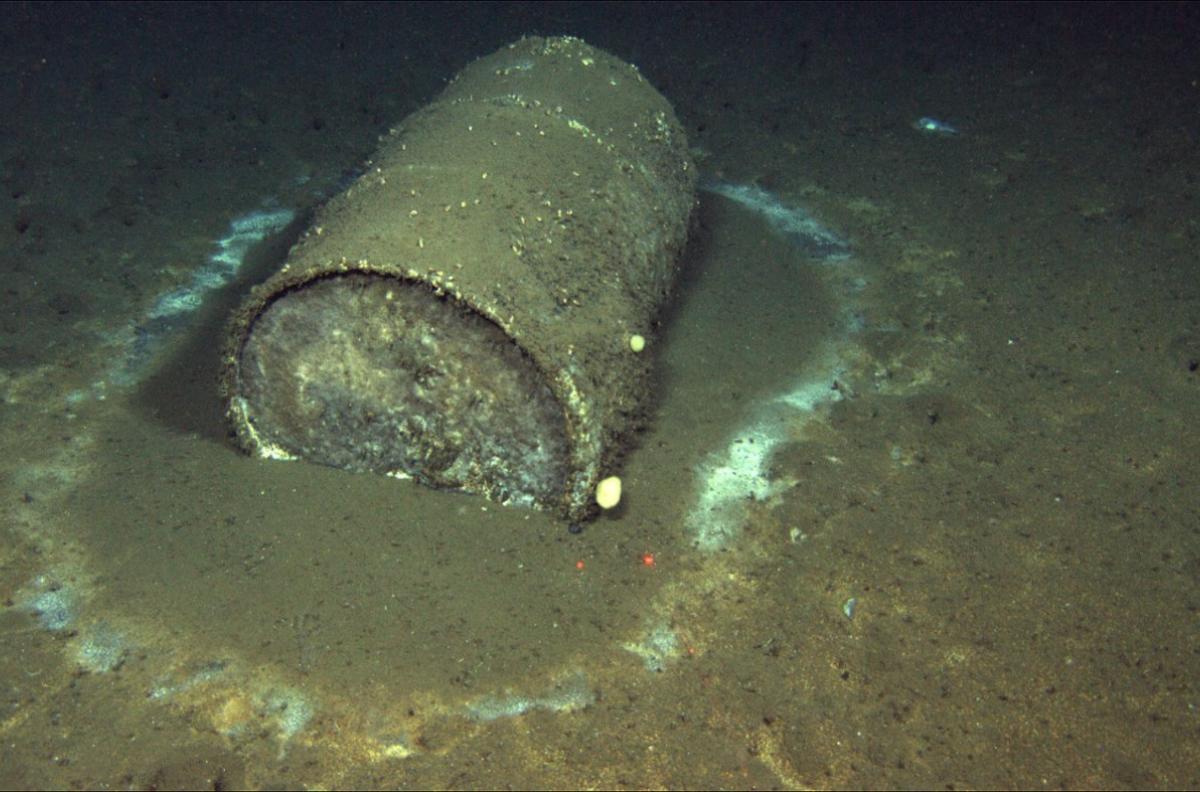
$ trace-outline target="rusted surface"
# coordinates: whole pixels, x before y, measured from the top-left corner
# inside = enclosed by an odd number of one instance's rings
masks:
[[[414,477],[428,483],[556,509],[574,521],[587,516],[595,483],[612,470],[626,440],[644,414],[649,358],[630,349],[631,336],[653,337],[655,317],[671,290],[688,227],[696,181],[683,133],[669,105],[633,67],[572,38],[526,38],[468,66],[437,100],[393,129],[359,179],[323,207],[280,271],[252,293],[232,323],[223,380],[230,421],[240,444],[252,453]],[[344,287],[359,289],[369,280],[380,311],[330,294]],[[495,348],[495,366],[490,369],[467,352],[484,344]],[[427,317],[405,327],[406,317],[418,303]],[[269,343],[255,345],[255,336],[267,325],[275,329]],[[330,297],[296,306],[313,287]],[[480,386],[480,376],[502,385],[503,394]],[[283,331],[268,316],[289,315]],[[435,325],[437,340],[421,338]]]

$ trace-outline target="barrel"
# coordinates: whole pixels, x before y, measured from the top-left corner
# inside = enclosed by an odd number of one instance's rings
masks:
[[[275,274],[251,290],[230,320],[219,383],[232,436],[241,448],[263,458],[292,459],[413,479],[434,487],[466,491],[500,502],[554,510],[574,523],[595,515],[595,486],[614,472],[648,409],[652,347],[644,351],[678,274],[695,199],[696,175],[683,131],[669,104],[634,67],[573,37],[526,37],[466,66],[435,100],[388,131],[356,180],[320,207]]]

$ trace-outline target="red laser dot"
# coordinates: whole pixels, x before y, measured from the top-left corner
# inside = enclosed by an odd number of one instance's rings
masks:
[[[578,570],[583,570],[585,565],[584,560],[577,560],[575,563],[575,568]]]
[[[655,566],[655,556],[651,553],[646,553],[641,556],[642,564],[647,567],[651,567]]]

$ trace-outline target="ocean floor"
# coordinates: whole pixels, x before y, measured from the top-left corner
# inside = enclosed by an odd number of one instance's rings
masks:
[[[1200,786],[1200,221],[1200,16],[1192,6],[1149,6],[1147,11],[1034,6],[624,5],[576,5],[45,5],[9,11],[0,37],[0,264],[5,295],[0,317],[0,786],[7,788],[1187,788]],[[387,127],[428,102],[461,66],[525,34],[574,34],[633,63],[675,106],[705,177],[679,288],[649,349],[656,365],[655,417],[623,464],[624,502],[575,534],[553,516],[383,477],[242,456],[227,439],[215,383],[224,321],[250,287],[277,267],[317,204],[346,185]]]

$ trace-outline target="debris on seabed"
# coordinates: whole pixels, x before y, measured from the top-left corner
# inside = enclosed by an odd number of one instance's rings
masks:
[[[843,603],[842,610],[847,619],[853,619],[854,617],[857,605],[857,598],[851,597]]]
[[[912,125],[914,129],[931,134],[943,136],[955,136],[959,134],[959,130],[952,125],[931,117],[926,116],[918,119]]]

